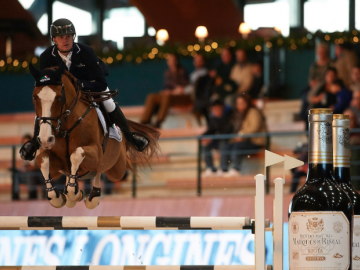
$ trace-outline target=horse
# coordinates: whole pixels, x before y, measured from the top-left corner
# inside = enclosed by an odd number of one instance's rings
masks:
[[[85,202],[87,209],[94,209],[99,203],[99,198],[101,194],[100,185],[100,177],[102,172],[113,182],[121,180],[128,169],[133,170],[133,163],[144,165],[149,162],[159,149],[158,144],[159,133],[156,129],[128,120],[131,131],[143,133],[150,141],[147,148],[141,153],[137,152],[126,140],[123,135],[121,143],[111,138],[107,140],[107,148],[103,149],[105,136],[95,108],[97,104],[93,102],[94,98],[90,98],[78,88],[76,78],[65,69],[65,65],[61,64],[61,66],[40,71],[31,65],[30,72],[36,81],[32,96],[38,123],[41,128],[37,139],[41,147],[36,154],[36,162],[40,169],[45,181],[48,199],[51,205],[56,208],[66,206],[72,208],[85,196],[78,186],[78,179],[88,179],[95,176],[94,184],[90,194],[85,197]],[[66,185],[63,193],[54,187],[52,178],[58,179],[62,174],[66,174]],[[103,96],[103,92],[96,94]]]

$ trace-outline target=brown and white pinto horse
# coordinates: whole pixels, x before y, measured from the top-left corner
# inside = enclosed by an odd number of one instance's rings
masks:
[[[38,140],[41,145],[36,157],[36,161],[44,177],[51,206],[58,208],[64,206],[72,207],[84,197],[77,185],[78,176],[85,176],[87,180],[90,174],[95,176],[94,186],[90,197],[85,198],[86,208],[93,209],[99,204],[100,188],[100,176],[103,172],[112,182],[121,180],[127,169],[132,169],[132,162],[143,164],[150,161],[153,155],[157,153],[158,147],[157,140],[159,136],[159,132],[150,127],[129,121],[130,128],[134,131],[143,133],[151,140],[146,150],[139,153],[127,143],[124,136],[121,142],[109,138],[105,152],[103,153],[102,144],[104,140],[104,134],[95,109],[91,108],[89,103],[83,97],[81,91],[77,89],[76,79],[62,66],[47,70],[48,74],[58,79],[58,83],[46,85],[42,83],[34,88],[33,98],[36,114],[39,118],[40,130]],[[63,174],[67,176],[67,185],[64,194],[53,187],[52,178],[57,179]],[[31,66],[30,70],[32,75],[36,80],[41,82],[49,79],[49,75],[43,76],[44,73]],[[65,141],[68,135],[68,142]]]

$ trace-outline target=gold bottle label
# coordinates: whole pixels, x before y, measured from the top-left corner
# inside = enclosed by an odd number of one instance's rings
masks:
[[[354,216],[353,229],[353,235],[352,254],[352,269],[355,270],[360,270],[360,215],[356,215]]]
[[[349,269],[350,263],[350,227],[349,222],[343,212],[293,212],[290,217],[289,222],[289,249],[290,263],[289,265],[291,270],[326,270],[330,269],[335,270],[345,270]]]

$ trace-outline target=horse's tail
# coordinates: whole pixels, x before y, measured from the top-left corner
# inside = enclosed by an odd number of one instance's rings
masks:
[[[139,152],[135,149],[128,143],[126,144],[127,156],[128,157],[127,162],[127,168],[133,171],[133,162],[142,167],[146,165],[150,165],[150,162],[153,157],[156,157],[160,150],[158,140],[160,136],[160,132],[154,128],[147,125],[141,124],[127,119],[130,129],[134,132],[138,132],[144,134],[150,141],[146,148],[143,152]]]

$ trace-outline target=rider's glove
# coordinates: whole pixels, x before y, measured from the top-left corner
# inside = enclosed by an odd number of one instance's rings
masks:
[[[84,89],[84,84],[81,80],[77,80],[77,83],[79,90],[86,91],[88,90]]]

